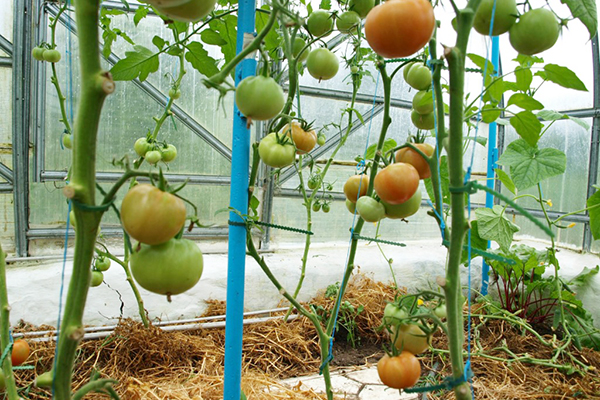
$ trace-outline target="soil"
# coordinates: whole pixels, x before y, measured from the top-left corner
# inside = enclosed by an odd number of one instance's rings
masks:
[[[335,342],[333,348],[333,359],[330,365],[337,366],[352,366],[363,365],[368,363],[373,364],[377,362],[383,355],[382,344],[377,342],[369,338],[361,339],[361,340],[357,347],[358,348],[353,348],[349,342],[341,340]]]

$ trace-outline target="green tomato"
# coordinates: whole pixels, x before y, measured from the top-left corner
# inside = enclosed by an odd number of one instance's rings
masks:
[[[389,303],[384,307],[383,321],[382,319],[383,324],[393,326],[397,326],[401,324],[403,320],[405,320],[408,316],[407,311],[403,308],[398,307],[395,303]]]
[[[324,203],[322,206],[322,210],[324,213],[328,213],[330,211],[330,207],[329,203]]]
[[[199,280],[203,271],[203,256],[201,251],[195,243],[186,239],[172,239],[163,244],[151,246],[142,244],[140,249],[131,254],[131,271],[137,283],[148,291],[169,296],[182,293],[192,288]]]
[[[53,376],[53,372],[54,371],[50,370],[36,376],[35,381],[35,383],[34,383],[36,387],[44,388],[48,388],[52,386]]]
[[[350,69],[352,74],[358,74],[359,70],[360,71],[359,67],[353,65]]]
[[[408,82],[408,74],[413,66],[420,64],[420,63],[415,61],[408,64],[403,67],[403,76],[404,80]]]
[[[32,56],[35,60],[40,61],[44,61],[43,55],[46,49],[45,49],[41,47],[37,46],[32,49]]]
[[[279,140],[285,140],[285,142],[280,143],[276,133],[271,133],[260,141],[258,150],[261,160],[267,165],[274,168],[282,168],[291,165],[295,160],[295,148],[291,141],[283,137]]]
[[[373,198],[367,196],[363,196],[358,199],[356,203],[356,209],[363,220],[367,222],[377,222],[384,218],[385,218],[385,210],[384,205]]]
[[[103,281],[103,273],[99,271],[92,271],[91,277],[91,281],[90,286],[92,287],[96,287],[101,285]]]
[[[62,141],[64,147],[68,149],[72,149],[72,135],[70,134],[63,134]]]
[[[321,186],[321,177],[318,175],[312,175],[308,181],[307,183],[307,187],[312,190],[316,189]]]
[[[235,96],[235,101],[239,110],[246,118],[260,121],[272,119],[280,113],[284,106],[285,102],[285,98],[282,87],[271,77],[257,76],[252,76],[244,79],[237,86]]]
[[[161,161],[162,156],[160,151],[156,150],[151,150],[147,152],[146,153],[144,158],[151,164],[154,165]]]
[[[516,0],[482,0],[475,14],[473,25],[475,30],[482,35],[489,35],[493,12],[494,18],[492,32],[492,36],[497,36],[502,34],[508,32],[515,22],[519,13],[517,9]],[[495,3],[495,11],[493,11],[494,5]]]
[[[95,263],[95,266],[96,270],[103,272],[109,269],[111,264],[111,260],[109,258],[101,256],[102,257],[98,257]]]
[[[361,24],[361,18],[357,12],[353,11],[345,11],[337,17],[336,22],[336,26],[339,32],[349,34],[356,34],[360,28]]]
[[[138,139],[137,139],[135,143],[134,144],[134,150],[138,156],[142,157],[151,149],[152,145],[148,142],[146,137],[142,137]]]
[[[166,149],[161,149],[162,153],[161,156],[163,161],[166,163],[173,161],[177,156],[177,150],[175,146],[169,143]]]
[[[300,57],[299,55],[302,50],[306,46],[306,42],[302,37],[296,36],[294,40],[293,46],[293,50],[292,52],[294,57],[300,62],[304,62],[307,58],[309,54],[311,48],[307,48],[301,53]]]
[[[181,96],[181,91],[178,89],[171,88],[168,93],[170,99],[176,100],[180,98]]]
[[[325,134],[321,133],[320,132],[317,136],[317,143],[319,146],[323,146],[326,142],[326,138]]]
[[[443,319],[447,317],[447,308],[445,304],[441,304],[433,310],[434,316],[435,314],[438,318]]]
[[[416,93],[414,97],[412,102],[413,108],[417,113],[422,114],[428,114],[433,112],[434,108],[432,92],[427,90],[423,90]]]
[[[423,90],[427,89],[431,86],[432,76],[430,69],[425,65],[421,63],[417,63],[416,65],[411,66],[408,72],[406,77],[406,81],[409,85],[415,89],[419,90]]]
[[[315,202],[312,206],[312,210],[315,212],[319,212],[321,209],[321,204],[317,202]]]
[[[158,11],[168,17],[181,22],[194,22],[198,21],[207,15],[213,10],[217,0],[188,0],[188,1],[178,5],[171,5],[170,3],[168,7],[155,6]]]
[[[354,214],[356,210],[356,203],[353,202],[347,199],[346,199],[345,203],[346,207],[351,214]]]
[[[50,50],[45,50],[43,53],[43,57],[44,61],[55,63],[59,62],[61,58],[61,53],[57,50],[54,49]]]
[[[403,203],[398,204],[394,205],[382,201],[383,205],[384,205],[386,217],[392,219],[397,219],[406,218],[415,214],[419,210],[421,205],[422,195],[421,190],[417,189],[414,195],[408,200]]]
[[[433,112],[426,114],[420,114],[416,111],[412,109],[411,116],[411,120],[415,126],[419,129],[430,130],[435,128],[435,117]]]
[[[512,46],[515,50],[521,54],[528,55],[534,55],[549,49],[554,46],[558,39],[560,31],[560,26],[558,21],[552,11],[542,8],[533,9],[524,14],[520,17],[518,22],[511,27],[509,33],[509,39]]]
[[[364,19],[372,8],[376,5],[374,0],[350,0],[349,5],[349,10],[356,12],[360,17]]]
[[[320,81],[323,80],[327,80],[333,78],[337,73],[339,69],[339,62],[335,54],[325,48],[319,48],[310,52],[307,59],[307,68],[311,76]]]
[[[325,10],[317,10],[312,12],[309,16],[307,20],[307,27],[308,31],[312,36],[316,37],[320,37],[330,32],[333,28],[333,19],[331,13]]]

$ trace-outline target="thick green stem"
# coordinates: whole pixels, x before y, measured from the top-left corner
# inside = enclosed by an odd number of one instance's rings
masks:
[[[6,269],[5,254],[0,246],[0,329],[0,353],[3,353],[6,348],[10,343],[10,306],[8,300],[6,280]],[[6,387],[4,390],[8,396],[8,400],[18,400],[19,398],[12,370],[12,364],[10,354],[3,361],[2,370]]]
[[[98,33],[98,15],[100,0],[74,0],[80,50],[81,92],[77,115],[74,127],[73,169],[71,183],[66,187],[65,194],[75,201],[74,211],[77,224],[72,276],[69,286],[59,338],[57,356],[55,361],[56,373],[54,384],[56,400],[66,400],[71,398],[71,376],[77,347],[83,336],[83,315],[91,277],[91,265],[101,213],[76,205],[95,206],[95,167],[97,134],[103,101],[114,89],[114,83],[107,72],[103,71],[100,64],[100,53]]]

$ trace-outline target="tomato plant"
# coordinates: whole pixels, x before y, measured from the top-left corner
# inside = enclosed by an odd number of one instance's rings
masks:
[[[383,201],[393,205],[403,203],[410,199],[414,195],[418,188],[419,182],[419,175],[417,171],[412,165],[405,163],[394,163],[384,168],[377,173],[374,182],[374,187],[375,191]]]
[[[303,123],[302,124],[295,121],[293,121],[284,127],[280,133],[281,135],[290,136],[296,148],[298,154],[302,154],[310,152],[315,146],[317,142],[317,135],[314,129],[311,129],[310,125]]]
[[[275,133],[271,133],[266,136],[260,141],[258,150],[261,160],[267,165],[274,168],[281,168],[293,164],[295,157],[295,148],[289,139],[284,136],[282,137]]]
[[[423,352],[429,348],[431,341],[431,335],[426,334],[418,325],[411,323],[400,325],[398,326],[390,325],[390,335],[392,340],[394,340],[394,344],[397,349],[401,351],[407,351],[416,355]]]
[[[131,271],[137,283],[145,289],[151,292],[168,296],[182,293],[192,288],[199,280],[203,271],[203,256],[201,251],[195,243],[187,239],[172,239],[159,245],[143,245],[131,254]]]
[[[292,52],[294,57],[297,58],[297,61],[301,62],[305,61],[309,54],[310,50],[310,48],[308,48],[301,53],[300,52],[305,48],[306,44],[306,42],[302,37],[296,36],[294,40]]]
[[[404,70],[405,74],[405,79],[408,84],[415,89],[420,90],[424,90],[428,89],[431,85],[432,76],[431,71],[427,66],[421,63],[408,64],[411,66],[409,68]]]
[[[393,205],[386,202],[382,200],[382,204],[384,205],[385,209],[386,217],[392,219],[398,219],[407,218],[415,214],[419,210],[421,205],[422,195],[421,190],[417,189],[414,195],[408,200],[402,203]]]
[[[12,366],[18,366],[22,364],[26,361],[29,356],[30,352],[30,348],[27,342],[23,339],[18,339],[13,342],[13,346],[11,356]]]
[[[146,137],[140,137],[142,138],[138,138],[134,144],[134,150],[138,156],[143,157],[144,157],[147,152],[152,148],[152,145],[148,142]]]
[[[395,157],[395,162],[403,162],[413,165],[419,174],[420,179],[425,179],[431,177],[431,171],[428,162],[417,152],[409,147],[405,147],[397,151]],[[429,157],[433,155],[434,147],[426,143],[415,143],[413,145]]]
[[[173,161],[177,156],[177,150],[175,146],[171,144],[168,144],[166,148],[161,149],[161,159],[166,163]]]
[[[352,175],[346,182],[343,187],[343,190],[346,197],[350,202],[356,203],[359,197],[364,196],[367,191],[369,183],[369,177],[366,175]]]
[[[483,35],[489,35],[492,18],[492,13],[494,18],[492,32],[492,36],[497,36],[502,34],[508,32],[515,22],[519,13],[517,9],[516,0],[482,0],[475,14],[473,26],[476,31]],[[495,4],[495,11],[493,9]]]
[[[173,2],[162,0],[154,0],[158,2],[170,4],[162,6],[155,4],[156,9],[166,16],[180,22],[196,22],[203,18],[211,12],[216,4],[216,0],[188,0],[180,4],[179,1]]]
[[[54,49],[48,49],[43,52],[43,60],[51,63],[55,63],[59,62],[61,58],[61,54],[58,50]]]
[[[365,36],[372,49],[381,56],[386,58],[407,57],[421,50],[428,42],[432,36],[436,23],[432,4],[427,0],[389,0],[373,8],[368,14],[365,21]]]
[[[285,98],[282,87],[271,77],[257,76],[251,76],[244,79],[239,83],[235,93],[235,101],[239,110],[246,118],[254,120],[268,120],[273,118],[279,114],[283,108],[285,103]]]
[[[350,34],[351,33],[356,34],[360,28],[361,24],[361,18],[357,12],[353,11],[345,11],[338,16],[336,20],[336,28],[342,33]]]
[[[349,5],[349,10],[356,12],[360,17],[364,19],[375,5],[375,0],[350,0]]]
[[[142,243],[153,245],[161,244],[171,239],[183,228],[186,217],[186,209],[183,200],[169,193],[163,191],[149,184],[138,184],[129,190],[122,201],[121,210],[121,221],[124,229],[131,237]]]
[[[324,10],[316,10],[311,13],[308,18],[306,23],[308,32],[315,37],[319,37],[323,36],[329,32],[333,29],[333,22],[332,15],[328,11]]]
[[[356,203],[356,209],[361,217],[367,222],[377,222],[385,217],[385,209],[383,205],[372,197],[364,196],[358,199]]]
[[[382,383],[391,388],[402,389],[414,386],[418,382],[421,372],[421,367],[417,358],[411,353],[407,351],[403,351],[400,355],[392,357],[386,354],[381,358],[377,364],[377,371]]]
[[[306,64],[310,75],[319,80],[327,80],[333,78],[337,73],[339,69],[339,61],[335,54],[325,48],[319,48],[311,51],[308,56]]]
[[[92,271],[91,276],[90,286],[92,287],[96,287],[101,285],[103,281],[104,276],[102,272],[100,271]]]
[[[111,264],[111,260],[106,257],[102,256],[97,258],[95,264],[94,264],[96,269],[101,272],[105,271],[109,269]]]
[[[520,16],[519,20],[509,29],[509,39],[513,48],[521,54],[528,55],[532,55],[537,54],[549,49],[554,46],[558,39],[560,31],[560,26],[558,21],[552,11],[543,8],[533,9]]]

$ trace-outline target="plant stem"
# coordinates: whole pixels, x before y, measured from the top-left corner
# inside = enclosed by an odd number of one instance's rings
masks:
[[[95,167],[97,134],[103,101],[114,89],[114,84],[109,74],[103,71],[100,64],[100,52],[98,34],[98,16],[100,0],[74,0],[80,52],[81,92],[79,105],[74,127],[73,167],[71,183],[66,187],[65,194],[70,198],[87,206],[95,206]],[[71,398],[71,377],[77,347],[84,334],[82,320],[91,277],[91,266],[101,212],[75,206],[74,210],[77,223],[72,277],[69,286],[59,338],[55,367],[56,374],[54,382],[55,400],[66,400]]]
[[[0,328],[0,353],[5,351],[6,347],[10,345],[10,310],[11,310],[8,299],[6,280],[6,267],[5,254],[0,246]],[[10,354],[8,354],[3,363],[2,370],[6,387],[4,390],[8,396],[8,400],[18,400],[19,398],[12,369],[12,364]]]

